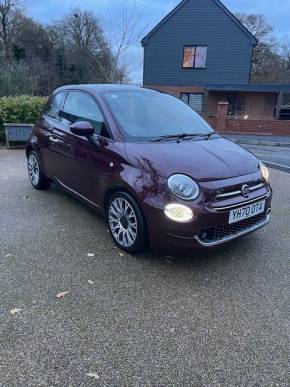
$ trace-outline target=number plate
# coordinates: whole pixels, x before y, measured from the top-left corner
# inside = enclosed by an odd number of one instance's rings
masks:
[[[263,201],[257,202],[253,204],[250,204],[246,206],[232,210],[230,213],[229,220],[229,224],[232,224],[240,221],[246,219],[250,218],[259,214],[263,213],[265,209],[265,200]]]

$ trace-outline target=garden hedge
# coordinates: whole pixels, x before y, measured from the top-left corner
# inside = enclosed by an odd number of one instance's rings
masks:
[[[4,132],[3,123],[34,123],[37,119],[41,113],[44,106],[46,104],[47,98],[43,97],[25,96],[18,96],[0,97],[0,141],[4,141]]]

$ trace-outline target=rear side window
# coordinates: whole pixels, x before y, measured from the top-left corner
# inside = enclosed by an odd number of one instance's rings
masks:
[[[57,94],[52,98],[52,99],[46,109],[45,114],[46,115],[54,119],[60,119],[59,113],[61,108],[62,108],[66,94],[67,93],[62,92]]]
[[[108,133],[105,126],[103,116],[95,100],[91,96],[86,93],[73,91],[68,93],[63,110],[61,112],[61,119],[63,123],[70,125],[76,122],[81,121],[86,121],[90,122],[94,126],[95,134],[105,136],[103,137],[108,137]]]

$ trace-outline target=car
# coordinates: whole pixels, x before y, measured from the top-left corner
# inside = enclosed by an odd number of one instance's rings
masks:
[[[266,225],[270,219],[272,194],[267,167],[252,154],[218,134],[195,112],[186,104],[174,96],[148,89],[125,85],[71,85],[58,88],[50,97],[44,110],[34,127],[26,149],[28,173],[32,186],[38,190],[47,189],[52,182],[102,213],[106,218],[112,238],[119,248],[130,253],[136,253],[144,250],[148,244],[157,250],[193,250],[197,248],[212,248],[254,231]]]

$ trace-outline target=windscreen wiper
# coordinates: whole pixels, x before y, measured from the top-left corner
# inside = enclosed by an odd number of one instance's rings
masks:
[[[216,133],[214,132],[208,132],[210,133],[203,134],[202,137],[203,137],[207,140],[213,135]]]
[[[166,140],[175,139],[180,140],[184,139],[188,137],[193,137],[197,136],[197,134],[183,133],[182,134],[168,135],[161,136],[155,139],[151,140],[151,142],[160,142]]]

